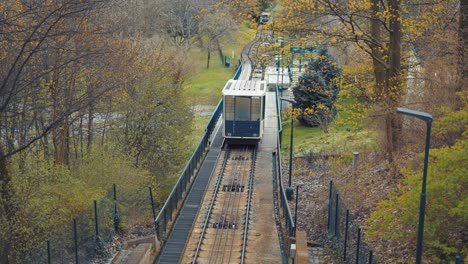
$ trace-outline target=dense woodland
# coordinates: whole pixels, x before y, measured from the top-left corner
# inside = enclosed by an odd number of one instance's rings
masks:
[[[465,83],[467,79],[467,0],[426,1],[418,0],[325,0],[307,1],[285,0],[273,2],[266,0],[249,1],[181,0],[53,0],[47,1],[3,0],[0,7],[0,263],[17,263],[20,256],[49,237],[56,228],[68,223],[94,200],[108,193],[113,183],[121,186],[123,192],[134,193],[148,186],[154,187],[157,204],[162,204],[191,150],[187,148],[194,116],[184,92],[185,82],[196,73],[187,52],[195,48],[207,53],[206,68],[222,42],[231,38],[245,25],[255,28],[259,13],[275,5],[271,21],[259,27],[285,39],[285,45],[277,46],[276,54],[287,56],[291,46],[325,46],[336,59],[342,77],[326,80],[333,84],[335,98],[352,98],[353,110],[347,122],[352,129],[371,129],[377,133],[375,153],[383,153],[377,163],[388,168],[387,176],[394,184],[384,195],[384,199],[365,205],[369,218],[365,224],[366,239],[371,240],[383,262],[413,262],[422,159],[418,154],[423,151],[424,125],[395,114],[396,107],[402,106],[432,113],[434,120],[428,187],[428,202],[425,243],[430,261],[436,263],[458,254],[467,255],[468,215],[468,155],[467,151],[468,95]]]

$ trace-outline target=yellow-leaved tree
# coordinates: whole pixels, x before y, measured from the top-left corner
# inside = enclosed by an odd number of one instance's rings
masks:
[[[446,31],[447,25],[453,24],[453,18],[459,9],[457,0],[439,1],[428,1],[374,0],[357,0],[343,1],[327,0],[307,1],[281,0],[282,12],[276,16],[274,31],[295,40],[305,40],[317,45],[328,44],[334,46],[345,47],[347,52],[367,56],[371,60],[361,60],[366,63],[370,63],[370,67],[372,74],[369,79],[359,80],[367,87],[372,83],[371,89],[363,89],[372,104],[375,114],[383,123],[384,145],[389,161],[393,161],[393,153],[397,149],[401,127],[401,120],[395,113],[396,107],[401,105],[403,97],[407,88],[406,82],[408,69],[412,67],[409,63],[409,56],[417,56],[417,44],[422,42],[440,38],[440,32]]]

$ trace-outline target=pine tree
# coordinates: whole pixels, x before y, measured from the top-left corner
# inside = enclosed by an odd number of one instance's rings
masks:
[[[318,50],[316,58],[310,63],[304,75],[300,77],[298,85],[293,90],[296,102],[295,107],[299,108],[302,110],[300,114],[297,118],[302,125],[313,127],[329,124],[334,118],[336,114],[336,108],[334,105],[339,92],[339,88],[335,79],[341,75],[341,70],[336,64],[330,56],[326,47],[323,47]]]

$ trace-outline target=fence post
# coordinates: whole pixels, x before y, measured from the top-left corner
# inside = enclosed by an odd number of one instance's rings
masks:
[[[344,247],[343,261],[345,262],[346,261],[347,249],[348,232],[349,226],[349,211],[347,208],[346,213],[346,217],[345,230]]]
[[[164,209],[163,214],[164,212],[164,224],[163,233],[167,232],[166,231],[167,223],[167,209]]]
[[[74,242],[75,256],[75,263],[77,264],[79,263],[78,250],[78,241],[77,226],[77,222],[75,217],[73,220]]]
[[[169,221],[173,221],[172,220],[173,206],[174,196],[172,196],[169,198],[170,200],[169,204],[168,202],[170,214],[169,215]]]
[[[335,198],[336,198],[335,203],[335,216],[334,229],[334,233],[335,237],[339,238],[339,229],[338,231],[339,225],[339,195],[337,192]]]
[[[178,203],[180,192],[180,182],[179,182],[176,187],[175,190],[175,203],[174,208],[177,212]]]
[[[361,236],[360,238],[361,232],[361,228],[358,228],[357,241],[356,256],[356,264],[360,263],[359,262],[359,254],[360,244],[361,240],[360,242]]]
[[[155,227],[156,232],[158,232],[158,226],[156,222],[155,223],[156,217],[154,202],[152,191],[152,189],[153,188],[149,187],[150,197],[151,204],[153,217],[153,220]],[[159,236],[158,234],[158,238],[159,240]]]
[[[373,252],[374,251],[370,250],[369,255],[369,262],[367,263],[372,264],[373,260]]]
[[[51,264],[51,253],[50,244],[50,240],[47,240],[47,252],[48,264]]]
[[[330,181],[329,196],[328,213],[328,221],[327,225],[328,233],[330,233],[331,229],[331,208],[332,204],[331,206],[332,198],[332,189],[333,181]]]
[[[114,212],[113,223],[115,232],[118,232],[119,228],[119,222],[120,222],[118,214],[117,203],[117,195],[116,184],[113,184],[113,189],[114,207]]]
[[[359,157],[359,152],[353,152],[353,158],[352,167],[353,171],[356,171],[357,169]]]
[[[158,241],[161,241],[160,232],[160,227],[159,220],[154,222],[155,224],[156,233]]]
[[[95,220],[95,232],[97,238],[99,236],[99,232],[98,215],[97,206],[97,202],[96,200],[92,201],[94,202],[94,206]]]
[[[294,226],[294,237],[296,237],[297,223],[297,217],[298,205],[299,191],[298,193],[299,189],[299,185],[297,185],[296,188],[296,198],[295,209]]]

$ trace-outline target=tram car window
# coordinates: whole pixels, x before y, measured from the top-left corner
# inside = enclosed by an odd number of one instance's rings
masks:
[[[227,139],[247,139],[258,140],[262,138],[264,126],[265,112],[265,105],[266,85],[266,81],[240,80],[229,80],[223,90],[224,114],[224,137]]]

